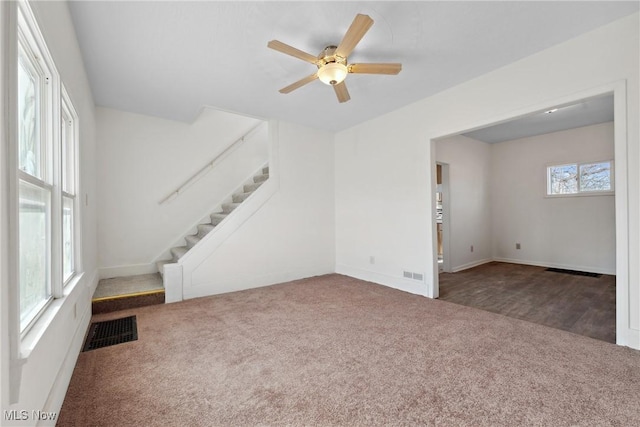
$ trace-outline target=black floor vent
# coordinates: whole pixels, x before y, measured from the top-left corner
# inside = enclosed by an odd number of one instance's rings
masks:
[[[601,274],[589,272],[579,271],[570,270],[555,268],[547,268],[546,271],[561,273],[573,275],[590,277],[599,278],[601,277]]]
[[[82,352],[137,340],[138,338],[136,316],[130,316],[128,317],[100,322],[92,323]]]

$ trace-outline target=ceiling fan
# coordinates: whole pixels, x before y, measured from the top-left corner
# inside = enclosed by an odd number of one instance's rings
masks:
[[[349,64],[346,59],[373,24],[374,22],[368,15],[358,14],[355,18],[338,46],[331,45],[324,48],[317,57],[276,40],[271,41],[266,45],[270,48],[310,63],[316,65],[318,70],[314,73],[279,90],[280,93],[287,94],[319,78],[323,83],[333,86],[335,92],[340,103],[348,101],[350,96],[344,81],[349,73],[360,74],[378,74],[397,75],[403,67],[400,63],[371,63]]]

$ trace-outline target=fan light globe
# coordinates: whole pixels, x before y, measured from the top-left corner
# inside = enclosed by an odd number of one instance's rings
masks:
[[[324,83],[328,85],[335,85],[339,84],[344,81],[348,73],[348,70],[346,66],[340,63],[332,62],[333,63],[328,63],[321,67],[318,71],[318,78]]]

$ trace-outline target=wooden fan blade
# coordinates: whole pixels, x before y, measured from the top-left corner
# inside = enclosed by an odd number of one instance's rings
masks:
[[[350,96],[345,83],[344,82],[344,81],[338,84],[334,85],[333,86],[334,90],[340,103],[346,102],[350,100]]]
[[[317,57],[293,47],[281,42],[277,40],[273,40],[268,42],[267,46],[272,49],[276,50],[280,52],[297,58],[310,63],[315,64],[317,63],[318,59]]]
[[[368,15],[358,14],[355,18],[336,50],[335,54],[345,58],[349,55],[373,24],[374,22]]]
[[[381,74],[394,75],[399,73],[402,69],[402,64],[398,63],[364,63],[360,64],[351,64],[348,66],[348,70],[350,73],[373,74]]]
[[[317,73],[315,73],[300,80],[286,87],[279,90],[280,93],[286,94],[292,92],[292,91],[301,87],[317,79],[318,77]]]

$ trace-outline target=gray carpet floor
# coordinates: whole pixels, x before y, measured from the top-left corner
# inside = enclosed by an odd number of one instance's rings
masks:
[[[59,419],[58,426],[238,426],[261,425],[366,426],[377,425],[492,426],[640,426],[640,352],[583,336],[468,307],[417,296],[340,275],[333,274],[263,288],[95,316],[94,321],[137,314],[139,340],[80,354]]]

